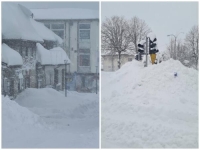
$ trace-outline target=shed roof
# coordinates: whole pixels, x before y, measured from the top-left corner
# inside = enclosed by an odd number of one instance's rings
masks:
[[[2,45],[2,62],[6,63],[8,66],[21,66],[23,63],[21,55],[16,51],[14,50],[4,43]]]

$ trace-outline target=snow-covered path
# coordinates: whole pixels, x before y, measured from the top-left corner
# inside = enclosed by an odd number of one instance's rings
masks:
[[[198,73],[196,70],[184,67],[179,61],[169,60],[160,64],[144,68],[142,63],[134,61],[126,64],[119,70],[112,73],[102,72],[102,119],[102,147],[113,148],[182,148],[198,148]],[[174,79],[174,72],[178,72],[178,77]]]
[[[10,136],[6,129],[3,133],[3,147],[11,147],[20,148],[24,147],[29,148],[91,148],[95,148],[99,147],[99,114],[98,95],[94,94],[72,92],[68,92],[68,97],[64,97],[64,93],[60,93],[54,90],[49,88],[43,89],[27,89],[23,92],[17,97],[16,102],[20,105],[27,108],[32,112],[37,115],[38,118],[36,124],[37,124],[36,128],[33,124],[24,124],[21,126],[16,129],[21,132],[15,132],[16,128],[12,130],[14,130],[14,135]],[[3,117],[3,123],[6,118]]]

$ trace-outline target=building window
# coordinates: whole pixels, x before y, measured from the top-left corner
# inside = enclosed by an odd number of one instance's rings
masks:
[[[22,47],[22,57],[23,59],[26,55],[26,47]]]
[[[132,58],[128,58],[128,61],[132,61]]]
[[[54,30],[52,29],[53,32],[63,39],[64,39],[64,30]]]
[[[90,55],[85,54],[81,54],[80,57],[80,66],[90,66]]]
[[[64,39],[64,24],[62,23],[58,23],[54,24],[51,24],[51,30],[56,34],[63,39]]]
[[[50,29],[50,24],[48,23],[44,23],[45,26]]]
[[[90,24],[86,23],[82,23],[80,24],[79,25],[79,38],[82,39],[90,39]]]

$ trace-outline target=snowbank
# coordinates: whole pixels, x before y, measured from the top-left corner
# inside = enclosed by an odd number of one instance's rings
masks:
[[[83,9],[67,8],[49,8],[47,9],[31,9],[32,13],[33,12],[35,20],[36,19],[67,19],[98,19],[99,17],[99,12],[95,10]]]
[[[14,66],[21,65],[23,64],[21,55],[16,51],[11,48],[4,43],[2,45],[2,62],[6,63],[8,66]]]
[[[59,92],[51,88],[45,88],[39,89],[29,88],[24,91],[20,93],[14,101],[9,100],[6,96],[2,98],[2,147],[5,148],[98,148],[99,140],[99,102],[98,95],[93,93],[85,93],[69,92],[66,98],[63,92]]]
[[[121,69],[113,73],[102,72],[102,147],[108,147],[153,148],[198,148],[198,73],[195,69],[191,69],[184,66],[178,61],[170,59],[157,65],[150,65],[146,68],[143,67],[143,64],[134,60],[130,63],[126,63]],[[174,76],[175,71],[179,75],[175,78]]]
[[[65,60],[67,60],[69,64],[70,62],[71,64],[71,62],[68,57],[66,53],[62,48],[58,47],[48,50],[44,48],[41,44],[38,43],[36,44],[37,48],[36,57],[38,62],[39,62],[43,65],[52,65],[65,64],[64,61]]]
[[[35,114],[34,114],[26,108],[21,106],[14,101],[11,100],[7,97],[3,97],[2,95],[2,125],[3,139],[5,135],[6,136],[5,139],[8,136],[12,136],[9,134],[15,131],[13,130],[23,130],[23,128],[28,126],[37,127],[41,127],[41,125],[39,122],[39,116]]]

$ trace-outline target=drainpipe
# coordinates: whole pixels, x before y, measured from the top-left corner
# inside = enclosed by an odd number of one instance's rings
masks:
[[[68,26],[69,40],[68,40],[69,54],[69,59],[71,60],[70,56],[71,48],[70,44],[71,40],[70,42],[71,38],[71,36],[70,27],[71,25],[69,20]],[[70,71],[71,65],[69,63],[69,73]]]

